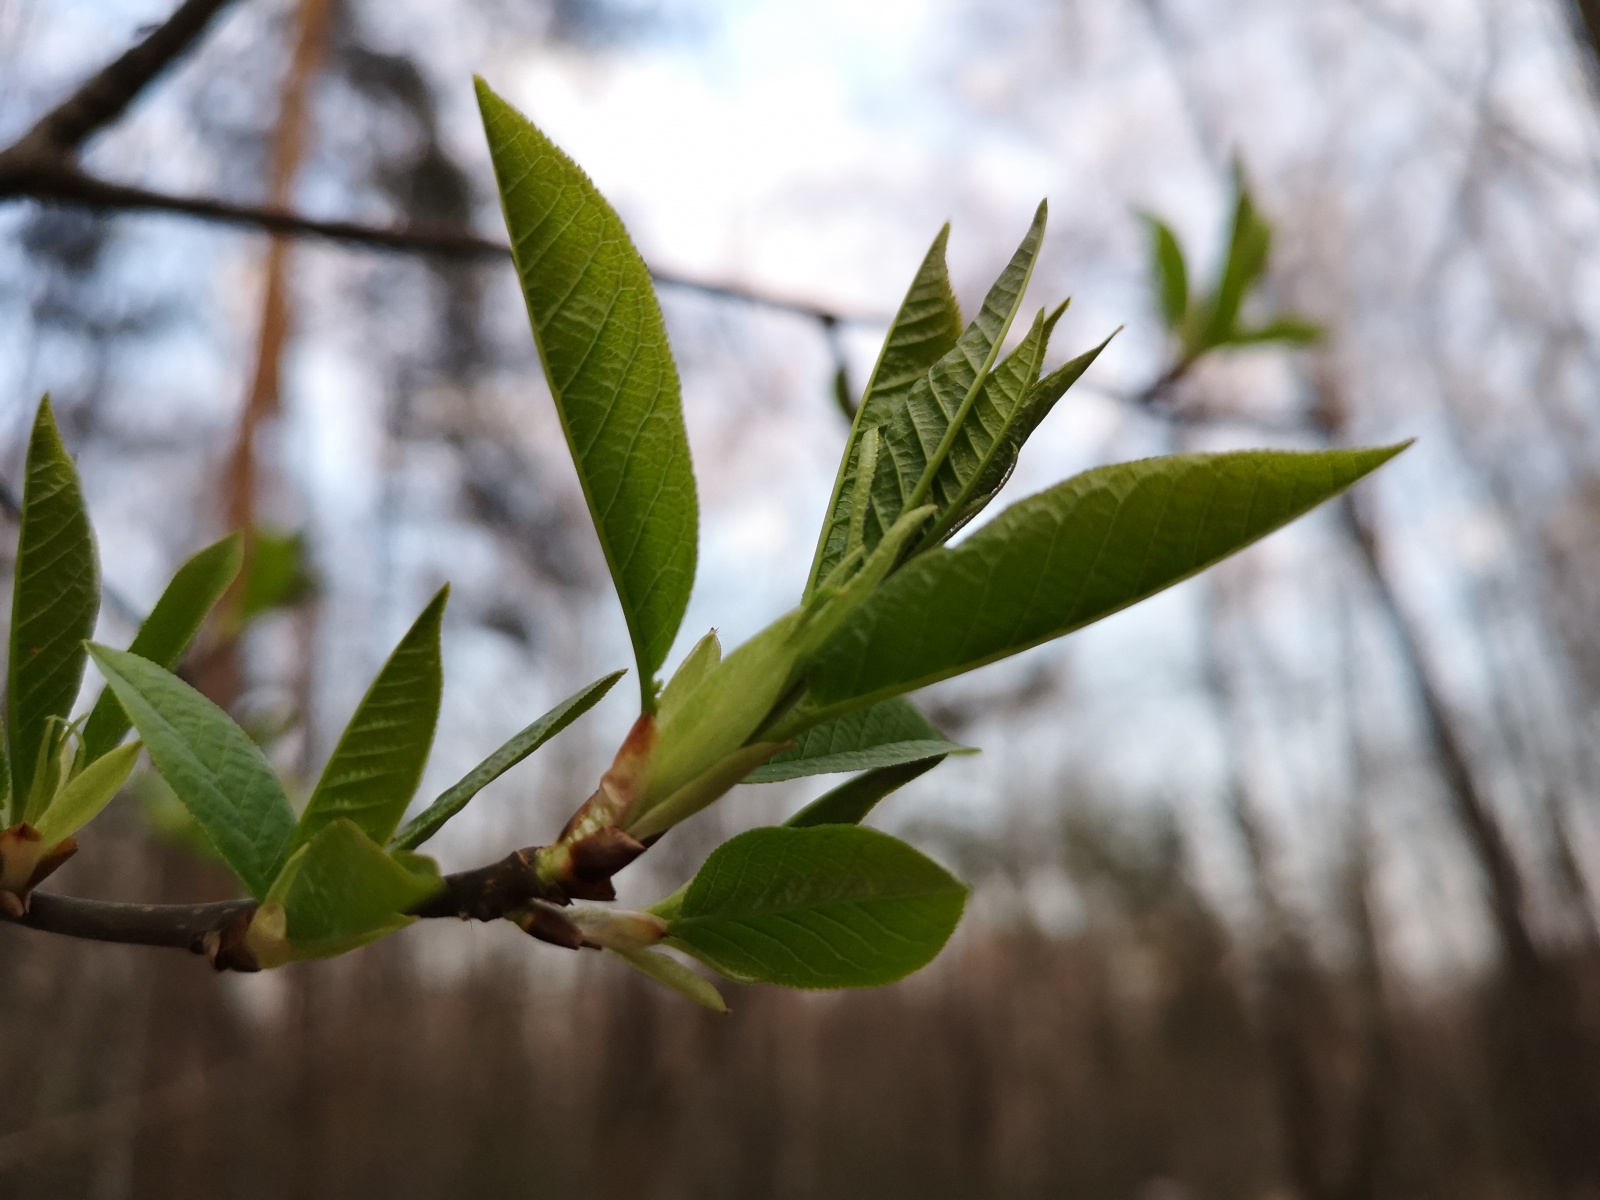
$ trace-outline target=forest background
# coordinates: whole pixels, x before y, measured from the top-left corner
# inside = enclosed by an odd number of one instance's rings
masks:
[[[471,73],[485,74],[590,170],[657,271],[703,495],[702,569],[685,628],[739,640],[779,613],[800,581],[846,428],[838,393],[860,388],[905,279],[947,218],[955,286],[968,308],[1046,194],[1055,222],[1034,290],[1076,297],[1062,334],[1082,346],[1127,325],[1023,455],[1015,495],[1097,463],[1186,449],[1420,441],[1358,495],[1137,610],[926,695],[944,731],[982,750],[906,787],[874,816],[976,883],[964,928],[934,967],[894,989],[829,997],[736,988],[725,1020],[502,927],[421,928],[344,960],[236,979],[178,955],[67,942],[0,927],[0,1187],[10,1196],[370,1196],[839,1197],[1600,1197],[1600,150],[1594,42],[1585,5],[1542,0],[1244,0],[950,0],[859,5],[789,0],[241,0],[218,4],[193,43],[82,151],[91,186],[0,175],[0,476],[15,488],[34,404],[49,390],[85,480],[112,597],[101,633],[116,643],[183,555],[233,526],[258,529],[258,612],[201,664],[200,683],[252,726],[289,778],[312,779],[370,675],[428,594],[451,580],[445,703],[428,785],[447,783],[554,700],[627,660],[627,640],[526,332],[471,97]],[[1321,323],[1319,344],[1217,353],[1176,378],[1151,281],[1144,210],[1173,224],[1199,277],[1222,255],[1236,159],[1277,232],[1263,300]],[[173,12],[152,0],[0,0],[0,146]],[[626,696],[612,698],[438,839],[447,868],[549,836],[628,724]],[[222,895],[226,878],[166,833],[171,807],[148,786],[58,878],[64,890],[166,901]],[[677,884],[722,837],[800,806],[802,784],[745,790],[675,836],[622,880],[641,897]],[[430,230],[396,247],[370,230]]]

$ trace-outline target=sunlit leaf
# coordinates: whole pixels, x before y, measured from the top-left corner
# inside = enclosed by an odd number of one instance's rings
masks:
[[[425,843],[481,790],[566,728],[596,704],[626,672],[618,671],[593,683],[571,696],[516,734],[413,819],[393,838],[392,847],[410,850]]]
[[[848,824],[807,828],[774,827],[751,830],[715,850],[682,896],[681,908],[667,919],[672,942],[730,979],[807,988],[866,987],[892,982],[923,966],[937,954],[957,925],[967,889],[944,869],[908,845],[882,833]]]
[[[1152,459],[1091,470],[1016,504],[955,547],[923,553],[878,588],[806,667],[809,701],[769,735],[779,738],[818,720],[964,672],[1075,630],[1172,585],[1262,537],[1341,491],[1402,450],[1404,446],[1315,452],[1257,451]]]
[[[129,645],[128,651],[170,670],[175,669],[206,618],[238,574],[241,560],[241,543],[238,535],[231,535],[193,555],[182,564]],[[129,721],[111,689],[103,690],[83,728],[83,759],[91,763],[116,745],[128,730]]]
[[[904,400],[879,428],[882,441],[864,532],[864,545],[871,550],[902,514],[932,499],[937,477],[980,395],[1027,288],[1045,228],[1046,207],[1042,202],[1026,236],[987,296],[980,311],[953,348],[910,388]]]
[[[78,475],[59,435],[47,397],[38,409],[29,446],[14,580],[8,673],[7,718],[15,807],[22,809],[35,802],[33,783],[52,722],[68,717],[78,692],[86,659],[84,641],[92,635],[99,606],[99,578],[96,552]],[[14,820],[31,820],[38,810],[13,812]]]
[[[442,690],[441,622],[448,595],[447,586],[423,610],[387,660],[349,721],[299,821],[294,844],[310,842],[322,828],[337,819],[348,819],[379,845],[393,834],[417,787],[425,767],[437,721]]]
[[[824,723],[801,735],[793,749],[782,752],[747,777],[745,783],[767,783],[820,774],[863,770],[923,760],[952,753],[967,754],[975,752],[944,737],[910,702],[897,697]]]
[[[698,515],[694,481],[680,405],[679,383],[649,275],[618,217],[582,171],[538,129],[479,80],[478,95],[512,245],[538,350],[624,611],[637,657],[644,707],[653,709],[655,673],[667,656],[685,610],[694,577]]]
[[[257,899],[263,898],[288,854],[295,827],[294,813],[262,752],[225,712],[180,680],[157,665],[128,652],[93,645],[91,653],[146,746],[155,765],[219,853]]]
[[[864,516],[852,502],[861,474],[861,442],[866,433],[887,421],[904,402],[905,396],[929,368],[954,347],[963,330],[960,310],[950,285],[945,259],[949,228],[948,223],[938,234],[923,261],[893,321],[847,440],[805,591],[807,595],[833,570],[845,553],[849,527]],[[864,473],[869,485],[873,474],[870,465]]]

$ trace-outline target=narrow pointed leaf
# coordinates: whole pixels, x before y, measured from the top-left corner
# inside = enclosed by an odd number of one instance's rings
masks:
[[[385,935],[415,920],[407,912],[437,892],[443,884],[432,861],[412,854],[400,859],[387,853],[351,820],[340,818],[322,827],[308,844],[282,900],[287,920],[287,936],[296,958],[326,957],[342,953]]]
[[[872,467],[862,471],[861,441],[867,432],[886,422],[902,404],[911,387],[955,345],[962,332],[961,313],[950,284],[945,258],[949,229],[948,223],[936,236],[895,316],[864,396],[853,421],[808,580],[806,595],[826,578],[846,552],[846,538],[852,523],[865,518],[853,501],[861,475],[870,486]]]
[[[263,753],[225,712],[161,667],[128,652],[93,645],[91,653],[146,746],[153,763],[219,853],[257,899],[263,898],[288,854],[295,827],[294,813]]]
[[[1227,258],[1207,317],[1204,344],[1206,348],[1223,344],[1233,339],[1243,299],[1265,271],[1270,251],[1271,228],[1256,210],[1242,171],[1235,168],[1237,196]]]
[[[1227,344],[1238,345],[1269,343],[1282,343],[1294,345],[1311,345],[1322,339],[1326,332],[1323,327],[1315,323],[1294,317],[1280,317],[1254,328],[1234,330]]]
[[[1335,495],[1405,448],[1398,447],[1310,452],[1258,451],[1152,459],[1091,470],[1013,506],[958,546],[927,551],[885,582],[855,611],[805,669],[811,698],[786,724],[790,728],[953,676],[1075,630],[1193,575]],[[771,736],[790,736],[781,726]]]
[[[239,573],[241,562],[241,543],[238,535],[231,535],[193,555],[182,564],[137,633],[128,651],[170,670],[175,669],[206,618]],[[93,762],[114,747],[128,731],[130,722],[110,688],[101,693],[83,729],[83,754],[85,762]]]
[[[452,817],[464,808],[478,792],[565,729],[597,703],[627,671],[618,671],[593,683],[566,699],[515,735],[459,781],[443,793],[425,810],[408,823],[392,840],[393,848],[412,850],[426,842]]]
[[[1151,272],[1163,319],[1169,330],[1176,331],[1180,329],[1187,312],[1189,293],[1188,275],[1184,256],[1177,238],[1169,226],[1153,215],[1143,214],[1151,236]]]
[[[143,748],[138,741],[114,748],[89,765],[66,784],[34,825],[43,844],[50,845],[76,833],[103,809],[128,780]]]
[[[294,844],[306,844],[335,819],[348,819],[380,846],[392,836],[421,779],[435,731],[442,689],[441,624],[449,587],[445,587],[429,603],[394,650],[349,721],[299,821]]]
[[[86,658],[84,641],[92,636],[100,599],[97,555],[77,471],[60,438],[48,399],[40,403],[29,446],[14,579],[8,673],[7,717],[14,796],[18,805],[26,805],[51,721],[68,717],[80,686]],[[39,814],[17,812],[14,819],[23,820]]]
[[[649,274],[618,217],[581,169],[525,118],[479,80],[478,97],[534,337],[632,637],[645,709],[653,709],[655,675],[668,653],[684,613],[694,577],[698,515],[694,481],[680,403],[679,382]]]
[[[806,827],[843,824],[859,824],[881,800],[943,762],[944,754],[931,757],[868,770],[826,793],[797,812],[783,824],[789,827]]]
[[[923,966],[939,952],[960,918],[967,889],[944,869],[907,844],[875,831],[846,824],[807,828],[774,827],[751,830],[715,850],[685,892],[680,909],[668,922],[672,942],[730,979],[806,988],[868,987],[892,982]]]
[[[683,963],[663,952],[651,950],[626,951],[608,949],[607,953],[614,954],[633,969],[681,994],[699,1006],[720,1014],[728,1013],[727,1004],[714,985]]]
[[[664,720],[690,697],[705,679],[721,662],[722,650],[716,630],[712,629],[697,642],[668,682],[661,694],[657,719]]]
[[[802,734],[793,749],[782,752],[746,777],[746,783],[769,783],[820,774],[862,770],[917,761],[953,753],[967,754],[975,752],[946,738],[908,701],[897,697],[826,722]]]
[[[950,350],[910,389],[902,406],[881,426],[882,444],[864,536],[865,544],[870,550],[903,513],[930,499],[935,480],[998,357],[1000,348],[1021,304],[1044,233],[1047,208],[1042,202],[1018,250],[989,292],[977,316]]]
[[[925,541],[931,542],[947,540],[974,518],[995,498],[1009,480],[1017,464],[1023,445],[1064,394],[1083,374],[1110,342],[1111,337],[1037,381],[1004,420],[997,435],[987,446],[980,463],[963,488],[949,503],[938,530]]]

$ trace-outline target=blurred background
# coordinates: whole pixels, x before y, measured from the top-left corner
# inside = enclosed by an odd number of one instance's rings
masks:
[[[513,928],[430,923],[341,960],[249,977],[212,975],[200,959],[0,928],[0,1191],[9,1197],[1126,1197],[1132,1200],[1600,1197],[1600,107],[1591,6],[1555,0],[473,0],[235,0],[82,156],[98,179],[324,220],[502,236],[470,75],[481,72],[592,173],[659,276],[701,489],[701,568],[675,661],[711,625],[732,645],[797,597],[848,425],[838,394],[859,394],[901,293],[939,225],[952,220],[951,275],[970,312],[1046,196],[1052,220],[1029,308],[1075,298],[1056,335],[1056,361],[1124,330],[1033,439],[1007,494],[1019,497],[1093,464],[1179,450],[1419,440],[1356,495],[1135,610],[920,697],[943,730],[984,753],[947,763],[888,800],[872,819],[956,868],[976,889],[958,936],[932,968],[889,990],[831,996],[732,988],[730,1018],[714,1018],[602,961],[536,944]],[[109,592],[99,635],[122,645],[178,560],[233,527],[256,531],[243,635],[207,644],[187,672],[253,730],[304,794],[392,642],[447,579],[446,697],[424,801],[559,698],[629,660],[627,638],[539,370],[512,272],[493,253],[398,251],[114,205],[39,201],[0,190],[0,476],[15,493],[34,405],[49,390],[86,483]],[[1178,377],[1152,285],[1144,210],[1174,226],[1201,283],[1224,255],[1236,160],[1277,236],[1258,306],[1304,314],[1327,331],[1312,348],[1266,345],[1211,354]],[[172,13],[172,0],[0,0],[0,146]],[[632,717],[630,684],[490,791],[429,847],[453,870],[550,838],[602,769]],[[52,887],[107,898],[189,901],[229,895],[227,876],[186,847],[169,798],[148,778],[115,806]],[[656,899],[736,830],[783,818],[834,780],[741,788],[623,876],[624,900]]]

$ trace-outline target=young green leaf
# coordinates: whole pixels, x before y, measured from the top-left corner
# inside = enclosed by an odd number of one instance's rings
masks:
[[[640,973],[676,991],[700,1006],[723,1015],[728,1012],[725,1000],[713,985],[689,967],[665,953],[648,949],[632,951],[608,949],[607,953],[613,954]]]
[[[1016,504],[953,549],[929,550],[889,579],[863,603],[805,668],[811,697],[768,735],[783,738],[830,716],[967,671],[1073,631],[1195,574],[1330,498],[1402,450],[1403,446],[1316,452],[1256,451],[1152,459],[1094,469]]]
[[[870,487],[873,472],[870,465],[863,471],[862,440],[868,432],[888,421],[904,402],[905,396],[926,371],[954,347],[962,331],[961,313],[949,281],[945,258],[949,224],[944,225],[926,255],[894,319],[850,430],[805,591],[806,597],[824,580],[847,552],[847,536],[852,524],[861,522],[865,515],[853,501],[860,481]]]
[[[904,402],[879,428],[883,442],[864,531],[864,544],[871,550],[900,516],[930,500],[934,484],[993,367],[1029,282],[1044,231],[1048,208],[1041,202],[1029,231],[986,298],[980,312],[955,345],[908,392]]]
[[[449,590],[446,586],[435,595],[391,654],[348,723],[300,819],[295,836],[295,846],[310,842],[325,826],[338,819],[349,819],[380,846],[392,836],[418,785],[428,757],[438,717],[442,686],[440,638],[442,618]]]
[[[941,867],[905,843],[875,831],[847,824],[806,828],[771,827],[740,834],[714,851],[689,886],[675,915],[667,918],[672,942],[730,979],[806,988],[868,987],[893,982],[926,964],[938,953],[956,926],[966,899],[966,888]]]
[[[1233,339],[1240,309],[1245,296],[1265,270],[1270,251],[1271,228],[1256,210],[1241,168],[1235,167],[1236,203],[1227,256],[1222,274],[1205,319],[1201,349],[1222,345]]]
[[[43,844],[52,845],[74,834],[98,814],[128,780],[143,748],[139,741],[112,749],[86,767],[63,787],[36,822],[35,827]]]
[[[924,538],[925,546],[948,540],[992,502],[1010,478],[1026,440],[1074,382],[1078,380],[1110,342],[1111,337],[1034,383],[1018,403],[1003,414],[982,404],[964,428],[971,432],[973,451],[981,455],[959,492],[949,499],[937,525]]]
[[[145,744],[156,767],[231,868],[258,900],[264,897],[289,852],[295,825],[294,814],[280,785],[261,751],[228,715],[188,685],[155,664],[130,653],[96,645],[89,650]]]
[[[1316,323],[1293,317],[1279,317],[1252,329],[1236,329],[1229,339],[1229,345],[1242,345],[1268,343],[1282,343],[1294,345],[1311,345],[1322,339],[1326,331]]]
[[[442,882],[432,861],[417,855],[390,856],[357,825],[347,818],[338,818],[320,828],[295,866],[295,873],[281,900],[287,919],[287,936],[295,959],[316,958],[340,954],[395,931],[417,919],[405,914],[441,889]]]
[[[661,693],[657,719],[664,721],[691,696],[710,673],[720,664],[722,655],[721,646],[716,630],[712,629],[698,641],[673,675]]]
[[[47,397],[39,406],[29,445],[14,580],[7,698],[14,809],[26,808],[51,722],[68,717],[80,686],[85,662],[84,641],[92,636],[100,600],[97,555],[77,472],[60,438]],[[13,820],[29,820],[39,812],[13,811]]]
[[[802,734],[794,748],[778,754],[743,780],[748,783],[769,783],[820,774],[863,770],[941,757],[949,753],[968,754],[976,752],[947,739],[908,701],[897,697],[824,723]]]
[[[254,532],[249,565],[242,587],[242,595],[236,620],[243,624],[268,611],[297,605],[314,592],[316,581],[304,534],[257,526]]]
[[[635,649],[645,710],[653,710],[655,674],[668,654],[685,610],[694,577],[698,515],[694,481],[680,405],[679,383],[650,277],[616,213],[577,165],[532,124],[479,80],[478,97],[534,337],[577,470],[620,598]]]
[[[1186,264],[1181,247],[1174,233],[1163,221],[1151,214],[1141,214],[1149,230],[1151,241],[1151,274],[1155,290],[1160,300],[1162,316],[1169,330],[1176,332],[1181,329],[1188,308],[1189,288]]]
[[[206,618],[238,574],[241,562],[241,540],[232,534],[196,553],[180,566],[127,650],[169,670],[175,669]],[[111,689],[103,690],[83,728],[83,762],[94,762],[118,743],[130,727],[128,719]]]
[[[843,824],[859,824],[882,799],[938,765],[945,756],[940,755],[868,770],[826,793],[797,812],[783,824],[790,827],[806,827]]]
[[[618,671],[591,684],[568,698],[515,735],[459,781],[443,793],[425,810],[408,823],[392,840],[391,848],[413,850],[427,841],[481,790],[566,728],[596,704],[627,671]]]

